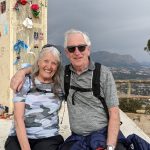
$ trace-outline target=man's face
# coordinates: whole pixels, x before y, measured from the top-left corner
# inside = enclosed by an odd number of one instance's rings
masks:
[[[88,58],[90,54],[90,47],[86,44],[84,39],[82,35],[80,33],[76,33],[74,34],[70,34],[68,37],[67,47],[65,50],[67,56],[74,68],[75,69],[79,69],[77,68],[84,69],[86,68],[84,67],[87,67],[89,63],[89,59]]]

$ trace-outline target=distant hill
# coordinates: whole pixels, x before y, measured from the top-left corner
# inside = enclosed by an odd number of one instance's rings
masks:
[[[150,67],[150,62],[141,62],[141,65],[146,67]]]
[[[105,51],[96,51],[98,52],[93,52],[91,55],[94,60],[101,63],[102,64],[110,67],[114,66],[112,67],[125,67],[130,68],[135,67],[139,67],[142,65],[134,59],[131,55],[121,55],[116,53],[112,53]]]
[[[100,63],[109,67],[122,67],[133,68],[133,67],[137,68],[141,66],[141,64],[134,59],[131,55],[122,55],[115,53],[113,53],[105,51],[98,51],[96,52],[92,52],[91,55],[92,59],[97,62],[101,62]],[[57,46],[60,51],[61,51],[63,64],[68,64],[69,62],[65,55],[64,50],[62,46]]]

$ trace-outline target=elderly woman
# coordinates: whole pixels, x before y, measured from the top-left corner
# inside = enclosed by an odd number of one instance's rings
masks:
[[[58,146],[63,143],[63,139],[61,135],[59,135],[58,130],[59,126],[58,112],[61,106],[61,103],[63,96],[60,86],[60,81],[59,76],[61,64],[60,57],[60,53],[57,48],[53,46],[48,44],[43,47],[33,66],[33,74],[26,76],[25,81],[22,88],[20,92],[16,93],[15,97],[13,98],[14,104],[14,122],[9,135],[5,144],[5,150],[56,150],[60,147]]]

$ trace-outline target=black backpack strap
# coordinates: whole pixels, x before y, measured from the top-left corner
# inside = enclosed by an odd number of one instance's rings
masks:
[[[100,95],[100,76],[101,68],[101,64],[97,63],[95,63],[95,68],[93,72],[92,84],[93,94],[95,97],[99,97]]]
[[[76,87],[71,85],[70,88],[71,89],[76,90],[74,91],[85,92],[91,92],[93,90],[90,88],[84,88]]]
[[[65,100],[67,100],[67,95],[68,97],[70,87],[70,83],[71,71],[69,67],[71,65],[67,65],[65,66],[64,75],[64,88],[65,96]]]
[[[101,92],[100,85],[100,78],[101,74],[100,76],[101,70],[101,64],[97,63],[95,63],[95,71],[94,69],[93,74],[92,85],[93,95],[99,99],[100,99],[101,102],[103,106],[106,113],[108,120],[109,118],[109,114],[107,105],[105,99],[99,94],[101,94],[100,90]]]
[[[76,87],[71,85],[70,88],[71,89],[75,90],[75,91],[72,96],[72,104],[75,105],[74,97],[75,93],[79,91],[80,92],[91,92],[92,90],[92,88],[84,88]]]

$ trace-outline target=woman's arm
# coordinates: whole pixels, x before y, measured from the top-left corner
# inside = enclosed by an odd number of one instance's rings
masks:
[[[14,105],[14,114],[15,126],[17,135],[21,148],[21,150],[31,150],[30,147],[28,139],[26,132],[26,130],[24,120],[24,113],[25,103],[23,102],[15,102]]]
[[[30,67],[22,69],[21,69],[18,71],[16,73],[12,78],[10,84],[10,88],[15,92],[21,91],[19,90],[22,88],[24,81],[25,76],[26,74],[30,74],[32,72],[32,68]]]

